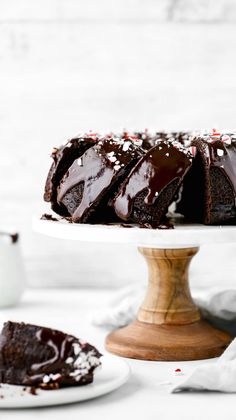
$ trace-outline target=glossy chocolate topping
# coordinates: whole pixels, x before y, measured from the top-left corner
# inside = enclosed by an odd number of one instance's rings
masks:
[[[98,141],[99,137],[96,133],[87,133],[89,134],[80,135],[66,142],[67,143],[58,148],[54,148],[51,155],[53,162],[49,171],[45,186],[44,200],[48,202],[56,200],[55,193],[56,195],[56,189],[63,175],[64,175],[75,159],[82,155],[88,148],[93,146]]]
[[[192,156],[180,143],[176,142],[160,141],[159,143],[147,152],[139,161],[127,177],[114,201],[114,207],[117,215],[127,220],[129,217],[132,211],[133,202],[137,195],[144,190],[148,190],[144,200],[145,204],[152,206],[160,193],[170,182],[176,179],[181,179],[191,165]]]
[[[125,170],[125,169],[131,162],[135,163],[142,155],[142,151],[130,138],[120,138],[112,137],[100,140],[98,144],[86,151],[84,155],[77,159],[70,168],[64,177],[58,189],[58,202],[60,203],[65,195],[75,186],[81,184],[83,185],[83,192],[82,199],[72,215],[73,221],[80,220],[86,211],[107,191]]]
[[[58,331],[52,330],[45,328],[41,328],[36,332],[35,337],[38,341],[51,348],[53,354],[51,358],[42,362],[38,363],[33,363],[30,369],[32,373],[32,379],[38,373],[42,375],[45,373],[51,373],[56,368],[59,363],[65,362],[67,358],[68,358],[72,351],[72,343],[76,341],[73,336],[66,335]]]

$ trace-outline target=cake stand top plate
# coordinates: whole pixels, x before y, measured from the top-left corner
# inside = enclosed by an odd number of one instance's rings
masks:
[[[236,242],[236,226],[206,226],[198,224],[175,225],[175,229],[151,229],[135,227],[126,228],[120,225],[103,225],[73,224],[64,220],[56,221],[42,220],[38,217],[33,217],[33,230],[39,233],[57,238],[75,240],[83,242],[114,243],[122,243],[145,247],[166,248],[177,248],[199,246],[203,244],[228,243]]]

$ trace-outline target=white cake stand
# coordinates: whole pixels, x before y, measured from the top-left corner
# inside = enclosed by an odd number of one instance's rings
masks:
[[[117,225],[88,225],[72,224],[65,221],[49,221],[36,218],[33,221],[33,229],[39,233],[55,237],[80,241],[115,243],[123,243],[137,245],[139,251],[147,261],[149,273],[149,282],[146,295],[137,315],[137,319],[132,323],[109,334],[106,340],[106,350],[121,356],[147,360],[195,360],[219,356],[231,341],[231,337],[226,333],[214,328],[201,318],[200,312],[192,300],[188,280],[188,269],[191,259],[198,251],[201,244],[236,242],[236,226],[224,226],[180,225],[168,230],[153,230],[135,227],[127,228]]]

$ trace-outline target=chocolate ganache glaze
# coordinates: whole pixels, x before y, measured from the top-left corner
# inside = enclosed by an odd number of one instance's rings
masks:
[[[74,222],[86,222],[84,221],[94,222],[93,215],[96,207],[96,217],[101,217],[104,222],[109,220],[108,211],[115,212],[107,205],[109,200],[113,197],[123,179],[143,154],[142,150],[129,136],[123,137],[108,136],[102,139],[94,146],[85,152],[83,156],[75,160],[62,180],[58,188],[58,203],[63,204],[71,215]]]
[[[189,150],[183,147],[179,142],[175,141],[171,142],[163,140],[158,142],[158,144],[145,153],[132,170],[125,180],[113,202],[113,205],[118,216],[125,220],[131,220],[135,221],[140,218],[140,214],[142,211],[142,223],[149,223],[154,227],[159,223],[164,210],[167,209],[183,178],[186,173],[191,166],[192,158],[193,157]]]
[[[21,323],[10,322],[5,323],[0,338],[0,381],[4,383],[32,386],[36,386],[47,389],[58,387],[81,385],[87,384],[92,382],[95,368],[101,364],[100,360],[101,354],[91,345],[80,340],[73,336],[65,334],[59,331],[33,325]]]

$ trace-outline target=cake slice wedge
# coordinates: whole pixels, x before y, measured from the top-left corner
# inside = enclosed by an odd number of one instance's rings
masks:
[[[181,199],[177,206],[177,211],[183,214],[187,221],[207,224],[236,224],[236,135],[232,133],[226,134],[220,134],[213,130],[213,133],[198,136],[192,142],[192,147],[195,148],[195,157],[193,161],[192,167],[184,179],[182,195]]]
[[[73,222],[80,223],[106,223],[119,221],[113,209],[108,203],[112,200],[120,185],[133,167],[142,156],[144,152],[135,142],[133,138],[116,136],[107,136],[99,141],[99,142],[84,153],[80,158],[76,159],[63,178],[58,188],[57,200],[59,205],[63,205],[71,216]]]
[[[51,389],[63,387],[85,385],[93,382],[95,368],[101,365],[101,355],[95,347],[71,335],[66,334],[60,331],[44,327],[28,324],[8,321],[4,325],[0,337],[0,382],[3,383],[36,387],[47,389]]]
[[[125,179],[113,201],[113,206],[117,215],[123,220],[134,222],[141,225],[150,225],[150,227],[155,228],[159,225],[165,216],[168,208],[175,196],[181,184],[184,177],[191,166],[193,157],[189,150],[180,143],[176,141],[171,142],[166,140],[158,142],[156,146],[147,151],[143,157],[138,162]]]
[[[57,199],[57,188],[62,178],[74,161],[76,159],[84,154],[86,150],[93,146],[98,141],[99,137],[96,133],[87,133],[89,134],[79,135],[66,142],[67,143],[58,148],[54,148],[51,155],[53,161],[49,170],[45,186],[44,195],[44,200],[51,203],[51,207],[53,211],[62,216],[67,216],[69,215],[65,207],[58,204]]]

